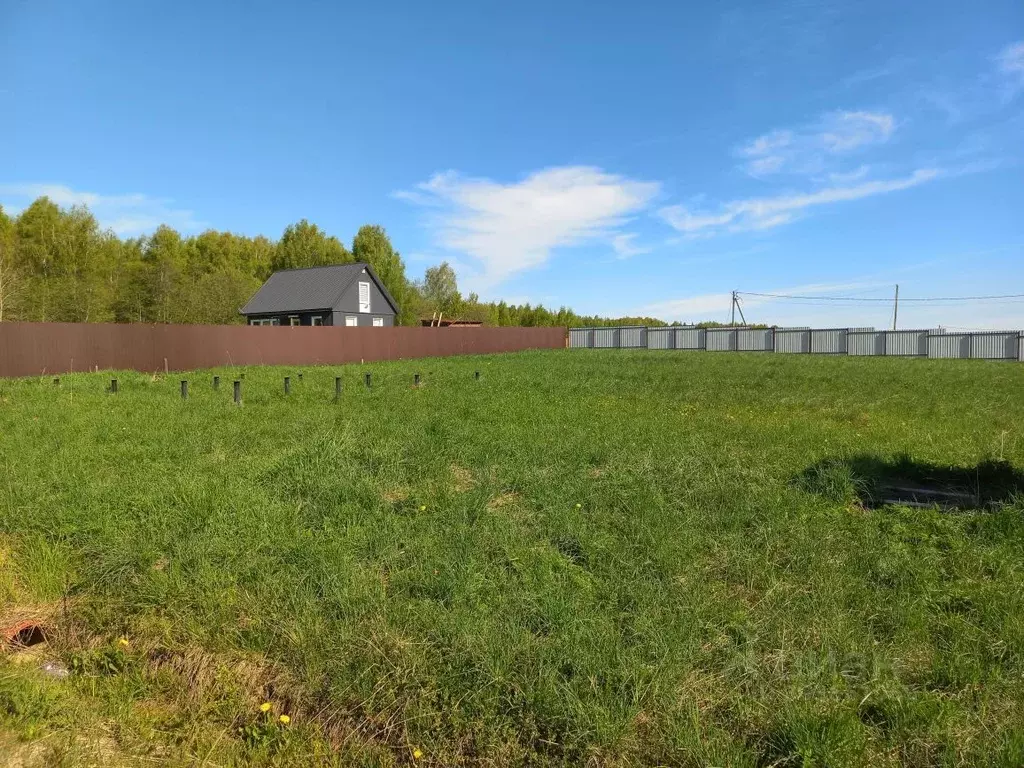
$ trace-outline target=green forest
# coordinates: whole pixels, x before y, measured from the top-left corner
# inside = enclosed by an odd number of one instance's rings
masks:
[[[306,220],[287,226],[279,239],[211,230],[186,236],[163,224],[147,237],[121,238],[101,226],[86,206],[63,208],[42,196],[13,217],[0,208],[0,321],[14,321],[229,324],[244,322],[238,311],[271,273],[278,270],[358,261],[370,263],[399,305],[398,325],[420,325],[421,319],[439,316],[477,321],[496,326],[575,326],[635,324],[666,325],[658,319],[641,317],[607,318],[579,315],[564,307],[554,310],[545,307],[480,301],[476,294],[461,295],[453,269],[446,262],[428,269],[421,281],[409,280],[403,260],[381,225],[363,225],[348,245]]]

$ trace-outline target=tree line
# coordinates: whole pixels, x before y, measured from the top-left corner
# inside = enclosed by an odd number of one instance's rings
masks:
[[[146,237],[122,238],[102,228],[86,206],[61,207],[46,197],[40,197],[13,218],[0,207],[0,321],[120,322],[226,324],[244,322],[238,311],[270,275],[276,270],[360,261],[370,264],[399,306],[398,325],[419,325],[422,318],[474,320],[496,326],[666,325],[663,321],[644,317],[605,318],[579,315],[568,309],[481,301],[475,293],[462,297],[453,269],[446,263],[428,269],[420,282],[407,278],[404,262],[381,225],[365,225],[358,230],[350,246],[304,219],[287,227],[278,240],[211,230],[186,237],[165,224]]]

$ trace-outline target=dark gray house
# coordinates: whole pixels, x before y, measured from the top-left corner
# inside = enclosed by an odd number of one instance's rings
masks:
[[[398,307],[370,266],[364,262],[276,271],[240,311],[247,319],[249,325],[340,326],[393,326]]]

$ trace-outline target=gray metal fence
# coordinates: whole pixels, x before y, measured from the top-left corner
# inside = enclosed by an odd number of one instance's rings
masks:
[[[809,353],[811,350],[811,333],[810,329],[800,328],[780,328],[775,330],[775,351],[779,353]]]
[[[641,348],[663,350],[739,351],[864,356],[885,356],[1024,361],[1024,331],[947,332],[940,330],[878,330],[871,328],[832,328],[828,329],[731,327],[702,328],[691,326],[659,327],[626,326],[609,328],[573,328],[569,330],[569,347],[574,348]]]

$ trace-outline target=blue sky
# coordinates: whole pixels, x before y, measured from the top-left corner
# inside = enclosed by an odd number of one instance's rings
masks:
[[[904,297],[1024,293],[1024,6],[1018,1],[944,2],[505,3],[469,2],[410,3],[0,2],[0,203],[15,212],[41,191],[62,203],[87,202],[104,225],[131,236],[165,222],[187,233],[213,228],[277,237],[287,224],[305,216],[348,242],[362,223],[384,224],[414,277],[444,258],[456,265],[463,288],[488,297],[569,306],[589,314],[649,313],[678,320],[726,319],[731,290],[886,297],[898,281]],[[781,323],[886,325],[891,309],[883,303],[844,306],[745,298],[747,319]],[[906,326],[1023,327],[1024,301],[963,304],[907,304],[901,315]]]

